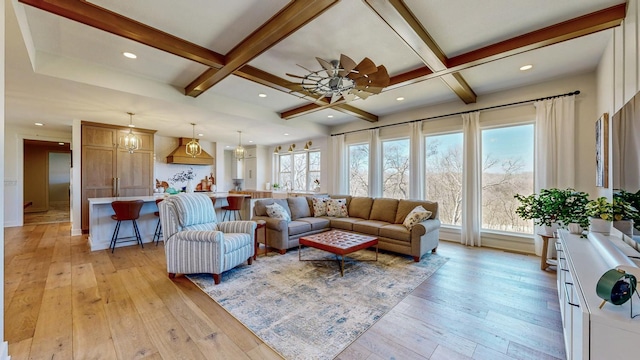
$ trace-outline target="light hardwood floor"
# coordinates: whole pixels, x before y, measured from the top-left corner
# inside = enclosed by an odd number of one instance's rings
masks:
[[[84,236],[70,237],[68,223],[5,228],[5,336],[13,359],[279,359],[278,355],[184,277],[179,277],[172,281],[166,277],[163,244],[118,248],[113,255],[107,251],[91,252]],[[562,330],[555,287],[555,273],[539,271],[539,258],[482,248],[470,248],[442,241],[438,253],[451,259],[340,355],[340,359],[547,359],[564,358]]]

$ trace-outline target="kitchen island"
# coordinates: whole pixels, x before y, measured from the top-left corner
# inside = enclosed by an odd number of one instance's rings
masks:
[[[164,198],[172,195],[162,193],[151,196],[114,197],[96,198],[89,198],[89,235],[88,239],[92,251],[108,249],[116,223],[117,222],[110,217],[115,214],[110,204],[114,201],[144,200],[144,204],[140,212],[139,219],[136,220],[142,239],[143,243],[151,243],[153,239],[153,235],[159,218],[153,214],[158,210],[155,201],[159,198]],[[242,194],[230,194],[226,192],[204,192],[202,193],[216,199],[215,206],[218,221],[221,223],[224,211],[220,208],[227,205],[227,196],[236,196],[245,197],[242,214],[242,219],[249,219],[249,196]],[[123,221],[121,224],[120,235],[121,237],[133,235],[132,221]],[[116,244],[116,247],[127,246],[133,246],[135,242],[128,243]]]

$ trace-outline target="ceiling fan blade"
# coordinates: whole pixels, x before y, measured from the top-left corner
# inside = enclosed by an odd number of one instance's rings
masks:
[[[370,85],[370,81],[369,78],[363,76],[355,79],[354,78],[355,84],[355,88],[359,89],[363,89],[369,86]]]
[[[340,93],[334,93],[331,98],[330,103],[331,104],[332,104],[338,100],[342,97]]]
[[[343,54],[341,54],[340,61],[340,67],[343,69],[338,72],[339,76],[344,77],[348,74],[355,68],[357,64],[352,59],[347,56]]]
[[[372,94],[366,91],[361,91],[363,90],[357,92],[359,93],[355,94],[360,98],[364,100],[368,98]]]
[[[369,86],[368,86],[365,91],[369,92],[372,94],[380,94],[384,88],[385,87]]]
[[[372,86],[385,87],[389,85],[390,81],[390,79],[386,69],[383,65],[381,65],[377,67],[378,71],[374,73],[369,75],[370,86]]]
[[[299,64],[295,64],[305,70],[309,73],[313,73],[315,71],[312,71],[303,66]]]
[[[297,78],[304,79],[307,77],[298,75],[287,73],[286,74],[286,75],[292,77]]]
[[[343,93],[343,97],[347,103],[348,102],[355,100],[356,96],[352,91],[350,91],[346,94]]]
[[[322,67],[323,68],[326,70],[328,76],[330,77],[334,76],[334,70],[335,72],[333,65],[329,62],[318,57],[316,57],[316,59]]]
[[[361,76],[371,74],[377,71],[377,68],[374,62],[368,58],[364,58],[355,68]]]

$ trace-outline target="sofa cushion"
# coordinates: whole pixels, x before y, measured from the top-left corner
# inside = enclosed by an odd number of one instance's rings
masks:
[[[265,199],[261,200],[257,200],[254,205],[254,216],[268,216],[266,210],[266,206],[276,203],[285,208],[291,215],[289,208],[288,203],[286,199]]]
[[[371,209],[373,202],[373,198],[367,197],[353,197],[350,202],[348,206],[348,213],[350,217],[356,217],[365,219],[369,219]]]
[[[216,223],[216,217],[211,200],[207,195],[201,194],[188,194],[180,194],[170,198],[175,207],[180,226],[185,227],[206,223]]]
[[[311,199],[313,210],[313,216],[315,217],[326,216],[327,214],[327,201],[330,199],[324,198],[313,198]]]
[[[422,206],[426,210],[432,212],[431,217],[429,217],[433,219],[437,217],[438,202],[411,200],[400,199],[398,206],[396,216],[394,223],[398,224],[402,224],[409,213],[417,206]]]
[[[369,219],[374,220],[382,221],[390,223],[394,223],[396,219],[396,213],[398,206],[398,199],[382,198],[374,199]]]
[[[347,209],[349,205],[352,198],[352,196],[350,195],[330,195],[329,198],[334,199],[346,199]]]
[[[266,206],[266,211],[268,216],[275,219],[281,219],[287,221],[291,221],[291,218],[288,212],[280,205],[276,203],[269,205]]]
[[[416,224],[425,220],[429,218],[432,214],[431,212],[426,210],[421,206],[417,206],[408,214],[402,224],[409,230]]]
[[[332,228],[345,230],[352,231],[353,229],[353,224],[360,221],[364,221],[366,219],[349,217],[347,218],[339,218],[331,217],[333,218],[328,218],[330,221],[330,227]]]
[[[311,213],[306,197],[291,197],[286,199],[287,200],[291,214],[291,219],[294,220],[305,217],[310,217]]]
[[[311,230],[319,230],[327,228],[329,228],[330,224],[330,220],[328,218],[324,217],[307,217],[305,218],[301,218],[297,219],[297,221],[306,222],[310,224],[311,224]]]
[[[327,202],[327,216],[336,217],[348,217],[349,215],[347,210],[346,199],[329,199]]]
[[[379,229],[385,226],[391,224],[385,221],[373,220],[363,220],[353,224],[353,231],[366,234],[378,236],[379,234]]]
[[[411,233],[406,227],[401,224],[389,224],[379,229],[379,236],[403,241],[410,242],[411,238]]]
[[[301,234],[306,232],[311,231],[311,224],[307,222],[301,221],[296,221],[298,220],[294,221],[291,221],[288,225],[288,229],[289,235],[294,235]]]

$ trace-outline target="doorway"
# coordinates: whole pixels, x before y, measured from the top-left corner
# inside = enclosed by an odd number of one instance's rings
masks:
[[[24,173],[23,179],[24,199],[23,212],[25,225],[50,223],[69,222],[71,217],[70,202],[71,152],[69,143],[31,140],[24,139]]]

